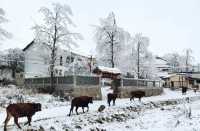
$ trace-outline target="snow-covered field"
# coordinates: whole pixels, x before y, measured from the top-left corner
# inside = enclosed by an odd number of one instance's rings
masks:
[[[33,94],[28,91],[20,90],[15,87],[11,87],[9,88],[0,88],[0,100],[1,104],[0,113],[0,130],[3,130],[3,123],[5,119],[6,115],[5,108],[3,108],[7,106],[6,102],[11,103],[16,102],[19,98],[18,93],[22,93],[25,100],[25,102],[31,101],[32,102],[38,102],[42,103],[42,111],[37,113],[33,116],[32,127],[22,125],[26,120],[26,118],[20,118],[19,121],[24,130],[33,129],[42,131],[43,128],[46,131],[99,131],[103,130],[110,131],[148,131],[200,131],[200,94],[198,91],[196,94],[192,91],[187,92],[187,95],[182,95],[180,91],[172,91],[168,89],[164,89],[164,93],[162,95],[143,98],[141,103],[137,99],[133,102],[130,102],[129,99],[117,99],[116,106],[108,107],[104,96],[104,100],[100,101],[94,101],[93,104],[90,104],[90,111],[83,114],[81,108],[79,109],[80,115],[73,114],[69,117],[68,115],[70,107],[70,102],[65,101],[65,102],[60,101],[60,99],[46,94]],[[15,131],[20,130],[13,124],[13,120],[9,122],[8,131]],[[100,105],[106,105],[106,109],[101,113],[97,112],[97,110]],[[109,92],[109,88],[102,89],[103,94]],[[190,103],[186,103],[185,98],[190,97]],[[190,107],[191,109],[191,117],[187,117]]]

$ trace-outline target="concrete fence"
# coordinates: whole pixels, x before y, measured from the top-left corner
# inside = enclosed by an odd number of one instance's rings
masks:
[[[101,78],[98,76],[79,76],[81,75],[74,76],[70,75],[72,76],[57,77],[56,76],[54,80],[56,93],[62,96],[70,96],[74,97],[84,95],[91,96],[95,99],[102,99],[101,88]],[[120,95],[123,99],[124,98],[130,97],[130,92],[134,90],[144,90],[146,95],[147,96],[158,95],[162,93],[163,89],[162,89],[160,81],[147,80],[141,79],[124,78],[122,79],[121,80],[119,89],[120,91]],[[48,90],[50,87],[50,78],[48,77],[44,78],[33,78],[25,79],[25,80],[24,84],[26,88],[38,89],[39,90],[44,89]]]
[[[121,85],[119,89],[120,91],[120,95],[122,98],[126,98],[130,97],[130,92],[136,90],[141,90],[145,91],[145,95],[147,96],[151,96],[160,95],[163,91],[163,89],[161,85],[162,85],[160,81],[144,79],[138,79],[128,78],[124,78],[122,79],[121,80]]]
[[[102,95],[101,97],[100,80],[101,79],[97,76],[65,76],[63,77],[55,77],[54,79],[55,89],[55,93],[56,93],[63,96],[69,96],[74,97],[84,95],[88,95],[94,97],[94,99],[101,99]],[[46,78],[31,78],[25,79],[25,80],[24,84],[26,88],[30,88],[40,90],[48,90],[50,87],[50,78],[48,77],[44,77]]]

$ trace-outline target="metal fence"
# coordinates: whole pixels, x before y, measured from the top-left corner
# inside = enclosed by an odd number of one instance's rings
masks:
[[[56,77],[55,76],[54,81],[56,88],[71,89],[81,85],[84,86],[88,86],[99,85],[100,81],[100,78],[97,76],[74,76],[70,75],[72,76]],[[29,78],[25,79],[24,85],[26,86],[24,87],[31,88],[49,88],[50,86],[50,77],[46,77],[42,78]]]
[[[161,87],[161,82],[159,81],[153,80],[143,79],[139,79],[127,78],[123,78],[121,81],[121,85],[122,87],[126,86],[124,87],[129,86],[144,87]]]

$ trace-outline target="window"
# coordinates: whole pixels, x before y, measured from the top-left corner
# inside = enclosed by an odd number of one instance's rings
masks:
[[[66,63],[68,63],[68,64],[73,62],[74,61],[74,57],[67,56],[66,59]]]
[[[60,56],[60,64],[62,67],[63,63],[62,56]]]
[[[66,63],[70,63],[70,56],[67,56],[66,59]]]

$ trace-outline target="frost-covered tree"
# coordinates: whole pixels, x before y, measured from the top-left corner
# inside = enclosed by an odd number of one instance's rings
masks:
[[[187,49],[186,48],[184,57],[185,61],[185,68],[187,73],[189,71],[189,67],[192,65],[192,61],[194,58],[192,55],[192,49]]]
[[[135,75],[135,71],[136,67],[135,68],[136,59],[135,54],[136,50],[135,52],[135,46],[134,39],[128,32],[125,36],[125,41],[123,42],[125,42],[122,52],[121,50],[120,58],[121,56],[120,60],[120,64],[118,66],[119,68],[124,74]]]
[[[192,63],[194,58],[192,55],[192,50],[190,49],[186,49],[183,54],[175,53],[170,53],[166,54],[162,57],[165,57],[163,58],[167,60],[169,64],[172,68],[172,71],[176,72],[185,71],[191,71],[190,67],[192,67]]]
[[[24,71],[24,53],[21,49],[17,48],[13,48],[15,49],[8,49],[7,52],[8,52],[5,57],[7,62],[8,66],[11,67],[12,71],[12,77],[15,78],[15,73],[18,72]]]
[[[173,68],[171,69],[175,70],[179,68],[181,64],[180,61],[181,63],[181,58],[180,54],[176,53],[167,53],[169,54],[165,54],[163,57],[164,59],[168,61],[168,64]]]
[[[52,3],[53,9],[47,8],[48,7],[43,7],[38,11],[44,15],[43,23],[39,24],[36,24],[33,28],[35,32],[36,41],[39,41],[39,43],[44,43],[48,44],[51,50],[50,70],[51,82],[51,92],[55,91],[54,90],[54,81],[53,83],[54,75],[54,69],[56,58],[56,53],[58,46],[63,45],[64,45],[69,48],[71,48],[71,46],[77,46],[76,42],[75,41],[79,39],[82,39],[82,36],[78,33],[71,32],[69,26],[75,27],[75,25],[72,20],[71,17],[73,14],[71,9],[70,6],[66,5],[62,5],[58,3]]]
[[[97,54],[97,59],[99,64],[110,67],[117,67],[120,62],[121,55],[123,50],[124,46],[125,35],[128,34],[122,28],[118,27],[116,22],[115,15],[112,11],[108,16],[108,17],[104,19],[100,19],[100,24],[99,26],[95,26],[95,35],[94,37],[97,44],[96,48]]]
[[[0,9],[0,41],[4,40],[6,38],[11,38],[12,35],[4,29],[2,28],[2,24],[6,23],[7,22],[9,21],[5,18],[5,12],[1,7]]]
[[[135,57],[136,61],[136,65],[137,69],[136,69],[138,79],[139,78],[143,78],[145,77],[143,72],[144,72],[147,65],[146,63],[148,63],[145,61],[149,60],[153,59],[152,58],[148,49],[149,45],[149,38],[144,36],[143,37],[141,33],[139,33],[135,35],[134,39],[135,47],[135,51],[136,51],[134,56],[137,56]]]

